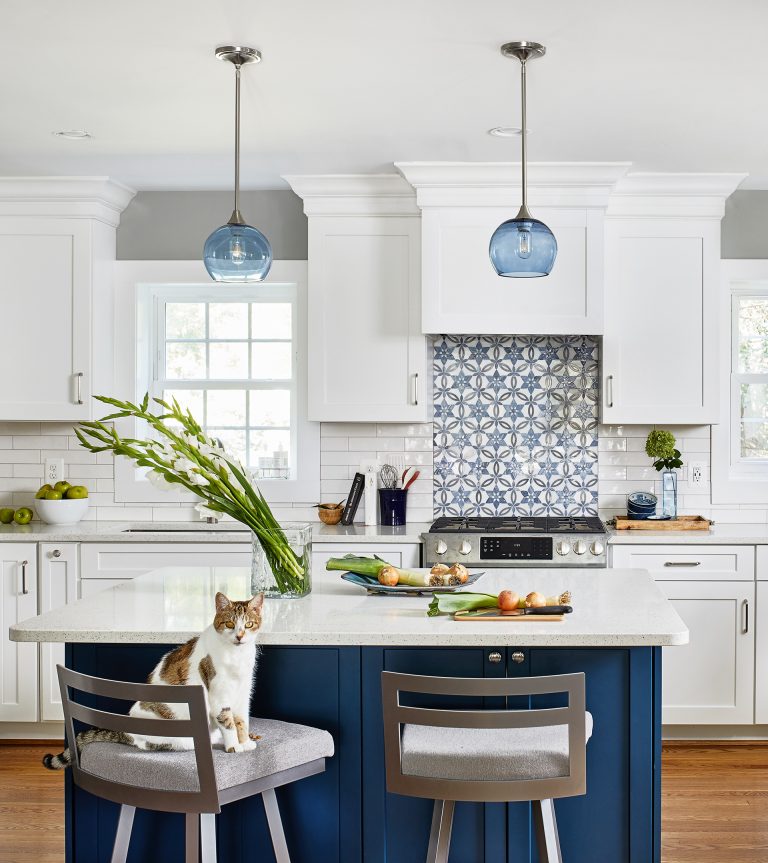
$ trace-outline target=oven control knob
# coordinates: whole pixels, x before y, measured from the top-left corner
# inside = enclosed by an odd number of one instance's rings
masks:
[[[459,546],[458,550],[461,555],[467,555],[471,552],[472,548],[471,542],[467,540],[463,540]]]
[[[556,545],[556,551],[559,555],[564,556],[568,555],[571,551],[571,547],[570,543],[564,540],[559,540]]]
[[[590,551],[593,555],[598,556],[602,555],[605,550],[604,544],[600,540],[596,540],[592,542],[590,547]]]
[[[581,555],[585,554],[587,550],[587,546],[584,540],[579,539],[574,543],[573,550],[577,555]]]
[[[435,553],[438,555],[444,555],[447,551],[447,543],[441,539],[436,542],[435,549]]]

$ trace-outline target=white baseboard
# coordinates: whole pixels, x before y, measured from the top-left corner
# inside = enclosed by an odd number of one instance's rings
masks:
[[[26,723],[0,722],[0,740],[51,740],[64,739],[64,727],[63,722],[32,722]]]
[[[662,740],[720,740],[724,741],[735,740],[768,740],[768,725],[663,725],[662,730]]]

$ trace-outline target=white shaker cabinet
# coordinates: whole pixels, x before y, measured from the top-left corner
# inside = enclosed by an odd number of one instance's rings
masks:
[[[112,335],[109,315],[111,266],[115,258],[115,231],[120,213],[134,195],[132,191],[102,178],[0,178],[0,284],[2,291],[2,312],[0,316],[0,366],[7,370],[0,393],[0,420],[78,421],[92,417],[91,395],[107,384],[110,371],[108,338]]]
[[[0,640],[0,721],[33,722],[38,720],[38,646],[35,642],[23,643],[12,642],[8,637],[8,627],[38,614],[37,558],[37,545],[33,543],[14,543],[0,544],[0,608],[3,636]]]
[[[315,421],[382,422],[422,422],[428,419],[430,391],[428,384],[427,345],[421,329],[421,225],[413,191],[398,175],[375,177],[286,177],[303,202],[308,218],[308,419]]]
[[[78,572],[78,551],[79,547],[77,543],[40,543],[38,549],[39,577],[39,612],[44,613],[77,600]],[[40,721],[62,721],[63,715],[56,666],[65,662],[64,644],[40,643]]]

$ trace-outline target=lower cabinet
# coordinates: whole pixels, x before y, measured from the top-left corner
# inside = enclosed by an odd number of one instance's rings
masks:
[[[35,722],[38,718],[38,645],[34,643],[18,643],[10,641],[7,634],[10,626],[38,614],[37,543],[9,543],[0,543],[0,613],[2,620],[3,636],[0,640],[0,721],[23,722]]]
[[[765,669],[768,662],[768,581],[760,581],[756,585],[756,605],[754,618],[755,624],[755,646],[756,668],[755,693],[755,720],[757,724],[768,725],[768,676]],[[760,577],[765,577],[765,573],[759,566],[758,573]],[[760,554],[757,559],[760,563]]]

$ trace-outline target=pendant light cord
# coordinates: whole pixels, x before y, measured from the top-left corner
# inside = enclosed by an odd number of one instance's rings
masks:
[[[522,205],[516,218],[531,218],[527,206],[527,111],[526,88],[526,59],[521,57],[521,160]]]
[[[244,224],[239,208],[240,200],[240,92],[241,64],[236,62],[235,67],[236,72],[235,81],[235,167],[234,176],[235,180],[234,209],[228,224]]]

